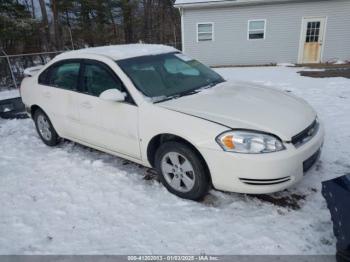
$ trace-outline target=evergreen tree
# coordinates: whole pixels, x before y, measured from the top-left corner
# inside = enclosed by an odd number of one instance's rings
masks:
[[[174,0],[48,0],[0,0],[0,47],[10,53],[20,53],[61,50],[84,47],[137,42],[169,44],[176,45],[180,40],[180,24],[179,13],[173,6]],[[35,11],[34,2],[39,9]]]

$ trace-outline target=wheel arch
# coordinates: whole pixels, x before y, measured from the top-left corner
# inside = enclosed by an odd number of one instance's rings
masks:
[[[56,123],[54,123],[45,110],[41,107],[35,104],[31,106],[30,105],[29,112],[30,114],[32,119],[35,121],[34,116],[36,111],[39,110],[40,110],[47,116],[55,130],[60,137],[61,137],[61,135],[57,129],[56,127]]]
[[[46,114],[44,110],[39,106],[35,104],[31,106],[30,109],[30,114],[33,119],[34,119],[34,115],[37,110],[41,110],[42,111]]]
[[[162,133],[164,134],[159,134],[153,137],[150,141],[147,146],[147,159],[151,166],[155,168],[155,155],[157,151],[161,144],[172,141],[174,142],[178,142],[186,145],[190,147],[198,156],[203,164],[204,164],[205,168],[209,175],[210,181],[211,183],[211,176],[209,167],[203,156],[200,152],[192,143],[185,139],[177,135],[166,133]]]

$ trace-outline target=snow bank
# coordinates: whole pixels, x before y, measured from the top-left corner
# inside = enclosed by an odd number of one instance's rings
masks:
[[[20,96],[19,90],[17,89],[11,89],[13,90],[8,90],[0,91],[0,100],[2,100],[18,97]]]

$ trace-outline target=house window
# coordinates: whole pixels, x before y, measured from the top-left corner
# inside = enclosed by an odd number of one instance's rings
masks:
[[[248,40],[265,39],[266,25],[266,20],[249,20],[248,23]]]
[[[197,40],[198,42],[203,41],[213,41],[214,37],[214,32],[213,34],[214,28],[214,24],[212,23],[201,23],[197,24]]]
[[[319,40],[320,32],[321,22],[308,22],[307,27],[306,43],[307,42],[318,42]]]

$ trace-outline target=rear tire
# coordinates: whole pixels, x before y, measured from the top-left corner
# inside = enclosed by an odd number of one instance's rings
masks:
[[[47,115],[41,110],[37,109],[34,114],[34,120],[36,128],[36,129],[40,137],[45,144],[52,147],[57,145],[59,142],[59,137]]]
[[[168,191],[182,198],[198,201],[206,196],[210,187],[210,176],[205,164],[195,151],[190,147],[182,143],[176,142],[166,142],[159,147],[156,153],[155,160],[155,166],[161,181]]]

